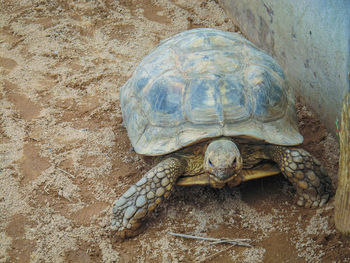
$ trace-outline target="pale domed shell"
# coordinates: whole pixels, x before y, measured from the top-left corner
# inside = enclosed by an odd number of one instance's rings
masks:
[[[163,41],[150,53],[143,60],[136,69],[133,75],[122,88],[120,95],[123,118],[132,144],[136,152],[147,155],[160,155],[172,152],[184,147],[212,137],[227,136],[242,136],[262,140],[272,144],[285,145],[296,145],[304,141],[297,128],[293,93],[287,84],[282,70],[275,60],[238,34],[211,29],[202,28],[183,32]]]

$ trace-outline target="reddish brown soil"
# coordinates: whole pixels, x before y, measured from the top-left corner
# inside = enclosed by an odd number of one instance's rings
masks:
[[[159,209],[149,221],[145,232],[133,239],[122,242],[116,241],[109,229],[112,203],[151,166],[132,152],[126,132],[123,127],[119,104],[119,90],[132,73],[138,63],[160,40],[187,29],[198,27],[211,27],[233,32],[238,30],[215,1],[156,0],[124,1],[13,1],[0,1],[0,125],[0,262],[350,262],[350,242],[336,232],[333,220],[333,199],[323,208],[311,210],[297,207],[294,203],[294,189],[280,176],[252,181],[233,189],[216,189],[201,187],[178,188],[170,200]],[[303,104],[297,106],[301,132],[306,137],[303,147],[321,160],[336,186],[337,176],[338,144],[335,138],[330,135],[319,121]],[[231,247],[225,244],[212,245],[204,241],[189,240],[171,236],[167,232],[185,233],[213,237],[252,238],[253,248]]]

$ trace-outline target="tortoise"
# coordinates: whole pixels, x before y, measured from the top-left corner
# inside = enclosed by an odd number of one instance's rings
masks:
[[[120,97],[123,121],[134,150],[139,154],[147,156],[158,156],[159,162],[138,181],[127,190],[113,205],[112,227],[120,238],[127,238],[139,234],[146,219],[156,207],[170,195],[175,185],[208,185],[220,189],[226,185],[233,187],[245,181],[282,173],[296,189],[297,205],[307,207],[320,207],[328,201],[331,191],[330,179],[319,161],[308,152],[295,146],[303,143],[303,136],[298,132],[293,93],[287,82],[282,69],[274,59],[259,49],[239,34],[206,28],[185,31],[163,41],[142,60],[131,77],[121,89]]]

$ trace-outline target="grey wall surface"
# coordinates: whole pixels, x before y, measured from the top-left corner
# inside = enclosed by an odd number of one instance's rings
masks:
[[[306,1],[298,0],[293,1],[287,0],[219,0],[220,3],[240,28],[243,34],[251,41],[274,57],[280,64],[285,71],[289,83],[295,90],[318,115],[330,131],[336,132],[336,119],[340,117],[342,99],[349,87],[350,55],[350,0],[310,0]]]

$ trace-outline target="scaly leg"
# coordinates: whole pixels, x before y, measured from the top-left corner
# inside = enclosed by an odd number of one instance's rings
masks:
[[[185,168],[185,163],[177,158],[171,157],[164,160],[145,174],[137,183],[129,188],[113,205],[113,211],[112,228],[117,231],[117,235],[122,239],[135,236],[141,232],[142,223],[147,217],[163,200],[169,196],[177,179],[183,172]]]
[[[300,148],[276,146],[272,145],[266,147],[267,153],[271,158],[274,161],[278,164],[285,177],[293,184],[297,191],[298,198],[297,205],[309,208],[312,207],[320,207],[327,202],[332,192],[331,180],[318,160],[306,151]]]

